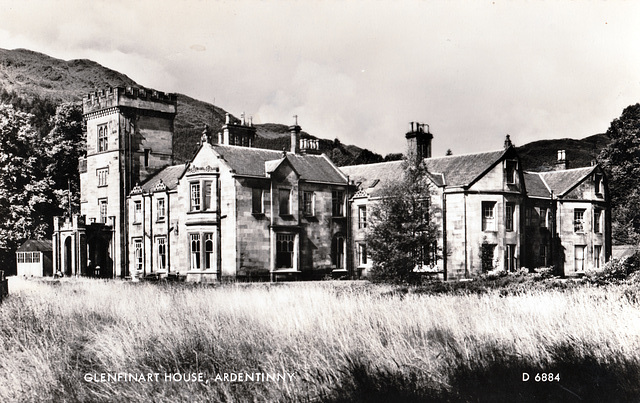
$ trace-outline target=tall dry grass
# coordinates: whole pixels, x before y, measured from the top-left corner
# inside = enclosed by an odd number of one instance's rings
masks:
[[[628,287],[583,287],[562,291],[535,291],[507,297],[496,291],[481,295],[428,295],[413,293],[397,294],[389,287],[360,283],[312,283],[205,286],[140,284],[82,279],[47,282],[11,278],[10,297],[0,307],[0,401],[390,401],[536,401],[542,400],[623,401],[640,398],[640,311],[637,298],[631,298]],[[205,373],[210,382],[86,382],[84,374],[117,373]],[[293,380],[274,382],[215,382],[217,373],[294,373]],[[560,373],[560,382],[534,382],[535,373]],[[530,382],[522,382],[522,372],[532,374]]]

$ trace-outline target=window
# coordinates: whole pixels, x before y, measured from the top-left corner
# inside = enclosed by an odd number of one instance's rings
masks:
[[[540,245],[539,254],[539,265],[542,267],[547,267],[548,265],[548,246],[546,245]]]
[[[594,245],[594,257],[593,255],[594,261],[594,268],[599,269],[601,266],[601,260],[602,246],[600,245]]]
[[[531,207],[527,207],[525,210],[525,226],[529,227],[533,226],[533,208]]]
[[[142,219],[142,202],[140,201],[134,201],[134,223],[141,223]]]
[[[344,217],[344,191],[334,190],[332,193],[332,216],[337,217]]]
[[[482,231],[496,231],[495,214],[495,208],[496,202],[482,202]]]
[[[20,252],[18,253],[17,254],[17,263],[40,263],[40,252]]]
[[[276,234],[276,269],[290,269],[294,267],[294,234]]]
[[[602,197],[603,193],[603,179],[602,175],[598,174],[596,174],[594,180],[595,187],[595,191],[596,195]]]
[[[265,210],[264,205],[264,190],[262,189],[252,188],[252,214],[264,214]]]
[[[584,233],[585,231],[584,221],[585,209],[575,209],[574,212],[574,232],[579,233]]]
[[[516,267],[516,256],[515,252],[516,246],[515,244],[508,244],[506,245],[505,256],[505,268],[508,272],[512,272],[515,271]]]
[[[200,234],[190,234],[190,268],[193,270],[200,270],[201,266],[200,254],[201,252],[201,238]]]
[[[541,207],[539,211],[539,226],[542,228],[547,228],[548,226],[548,212],[547,208],[543,207]]]
[[[367,224],[367,215],[366,206],[359,206],[358,209],[358,228],[363,229],[361,228],[366,228]]]
[[[98,152],[103,152],[108,150],[108,134],[107,125],[105,124],[103,125],[99,125],[97,129],[98,129],[98,145],[97,143]]]
[[[507,184],[514,184],[516,183],[517,163],[516,161],[508,160],[506,162],[506,180]]]
[[[332,246],[332,263],[335,267],[334,270],[341,270],[345,269],[345,237],[341,234],[337,234],[333,237]]]
[[[315,192],[305,191],[303,193],[303,214],[306,216],[314,216],[315,214]]]
[[[514,229],[514,220],[515,204],[513,203],[506,203],[505,214],[505,225],[506,231],[513,231]]]
[[[108,168],[103,168],[101,169],[97,169],[96,171],[96,175],[98,179],[98,187],[102,187],[107,186]]]
[[[157,199],[157,220],[160,221],[164,220],[165,218],[166,213],[165,208],[165,199],[163,198],[161,199]]]
[[[162,270],[166,269],[166,238],[164,237],[157,237],[156,240],[157,260],[157,264],[158,270]]]
[[[575,252],[574,256],[575,262],[575,271],[578,272],[583,272],[584,270],[584,260],[585,246],[583,245],[576,245],[575,248]]]
[[[601,233],[602,231],[602,227],[601,223],[602,217],[602,210],[600,209],[594,209],[594,233]]]
[[[190,184],[190,211],[201,211],[201,186],[199,182],[194,182]]]
[[[108,204],[107,203],[107,199],[100,199],[99,202],[100,222],[104,224],[108,223],[107,222],[107,208]]]
[[[205,270],[209,270],[215,268],[214,253],[214,242],[212,233],[205,233],[204,236],[205,241],[204,244],[205,247],[204,250],[205,255],[204,256]]]
[[[149,166],[149,163],[150,149],[144,149],[144,166],[145,168]]]
[[[291,189],[279,189],[279,213],[281,216],[286,215],[291,215]]]
[[[482,243],[481,246],[481,258],[482,270],[485,272],[490,271],[494,269],[494,256],[496,244]]]
[[[217,208],[217,201],[214,199],[216,182],[213,180],[205,180],[201,181],[194,181],[190,183],[190,212],[213,211]]]
[[[367,264],[367,251],[366,244],[364,243],[359,243],[357,249],[357,256],[358,266],[368,265]]]
[[[203,182],[204,186],[204,195],[203,200],[204,204],[203,209],[205,211],[210,211],[213,209],[212,200],[212,181],[208,180],[207,180]]]
[[[134,259],[135,269],[139,271],[143,271],[143,263],[142,244],[142,240],[140,239],[135,239],[134,242]]]
[[[435,266],[437,263],[437,243],[433,242],[432,243],[424,244],[420,245],[415,252],[414,259],[417,267],[420,268],[427,266]]]

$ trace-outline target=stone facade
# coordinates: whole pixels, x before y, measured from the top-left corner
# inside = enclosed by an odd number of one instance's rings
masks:
[[[515,149],[507,137],[504,149],[498,151],[436,158],[431,158],[423,151],[431,149],[430,142],[433,136],[421,126],[412,124],[412,132],[406,134],[409,148],[419,147],[408,151],[422,158],[432,180],[431,204],[434,218],[439,229],[437,250],[430,262],[430,274],[449,280],[469,278],[491,270],[514,271],[522,267],[533,268],[554,266],[559,275],[574,276],[600,267],[611,257],[610,209],[605,176],[601,168],[597,166],[566,170],[566,152],[561,152],[556,172],[525,172]],[[365,230],[359,218],[379,202],[385,186],[403,175],[401,162],[342,167],[342,171],[359,186],[351,199],[353,266],[356,272],[366,276],[373,263],[361,254],[366,251]]]
[[[368,276],[373,262],[368,257],[366,239],[369,212],[382,199],[384,186],[404,175],[401,161],[338,168],[324,155],[319,155],[317,139],[301,138],[297,121],[290,127],[291,147],[287,152],[254,148],[256,131],[250,121],[232,122],[229,116],[218,137],[218,144],[212,144],[205,129],[198,152],[188,164],[172,165],[173,124],[177,107],[176,96],[143,89],[115,88],[83,98],[87,132],[87,156],[80,161],[81,195],[81,216],[54,219],[53,252],[54,271],[66,274],[112,278],[179,277],[200,282],[338,278]],[[447,280],[468,278],[493,269],[513,271],[521,267],[556,266],[563,275],[578,275],[587,269],[601,266],[611,255],[610,213],[605,178],[599,166],[576,169],[562,169],[545,173],[525,172],[515,149],[507,139],[503,150],[431,159],[431,134],[427,125],[412,122],[411,131],[405,135],[412,154],[425,162],[432,182],[430,206],[438,228],[437,245],[430,246],[416,269]]]

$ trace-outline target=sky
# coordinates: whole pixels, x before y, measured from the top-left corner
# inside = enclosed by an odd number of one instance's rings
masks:
[[[606,131],[611,121],[620,116],[626,106],[640,102],[640,1],[393,1],[273,0],[227,1],[186,0],[182,1],[74,1],[0,1],[0,49],[28,48],[61,59],[90,59],[125,74],[143,86],[167,92],[178,92],[212,103],[237,116],[243,112],[257,123],[293,124],[295,114],[303,130],[320,138],[335,139],[385,154],[405,151],[405,135],[412,122],[427,123],[433,135],[433,155],[473,153],[501,148],[507,133],[516,146],[543,139],[582,138]]]

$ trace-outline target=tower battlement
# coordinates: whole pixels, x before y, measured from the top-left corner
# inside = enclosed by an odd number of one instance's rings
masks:
[[[177,95],[172,93],[167,93],[141,87],[110,87],[110,88],[94,91],[89,93],[83,97],[83,113],[86,114],[113,107],[128,107],[140,109],[154,110],[155,111],[175,114],[177,109]]]

